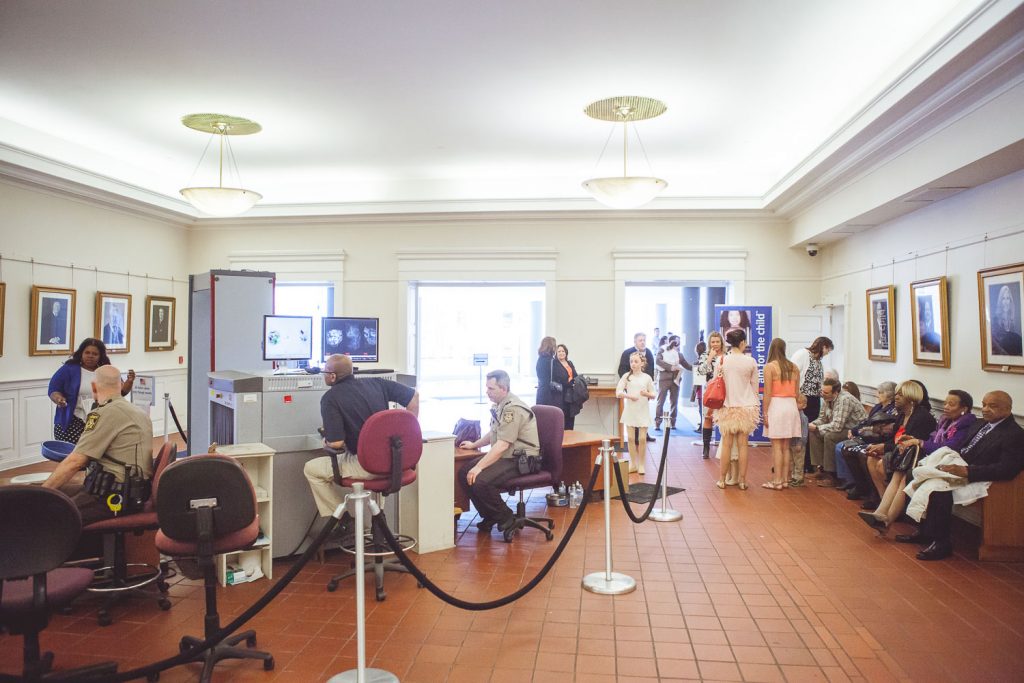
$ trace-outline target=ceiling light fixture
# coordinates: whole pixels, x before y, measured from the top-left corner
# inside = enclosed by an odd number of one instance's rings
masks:
[[[186,127],[203,132],[210,133],[219,137],[219,170],[217,187],[186,187],[179,192],[198,210],[209,215],[224,217],[240,215],[253,207],[263,196],[252,190],[223,186],[224,164],[224,151],[226,142],[230,165],[234,168],[235,177],[241,185],[236,161],[231,148],[228,136],[235,135],[249,135],[261,131],[261,125],[248,119],[218,114],[201,113],[184,116],[181,120]],[[197,171],[206,155],[213,138],[211,137],[197,165]]]
[[[628,209],[637,208],[650,202],[667,187],[667,182],[659,178],[649,177],[629,176],[627,166],[628,144],[628,123],[658,117],[668,109],[663,102],[652,98],[633,96],[620,96],[593,102],[584,109],[585,113],[591,118],[623,124],[623,172],[622,176],[592,178],[583,182],[582,186],[604,205],[617,209]]]

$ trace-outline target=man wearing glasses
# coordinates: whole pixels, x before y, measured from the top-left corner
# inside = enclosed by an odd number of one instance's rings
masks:
[[[339,471],[343,478],[377,478],[359,466],[356,450],[362,426],[371,415],[388,409],[390,402],[398,403],[418,417],[419,395],[414,389],[393,381],[376,378],[358,379],[354,377],[351,357],[335,354],[327,359],[324,373],[325,383],[330,387],[321,399],[321,413],[325,447],[339,452],[338,459]],[[309,460],[304,467],[304,472],[320,514],[329,517],[343,500],[342,491],[335,485],[331,457],[325,456]]]

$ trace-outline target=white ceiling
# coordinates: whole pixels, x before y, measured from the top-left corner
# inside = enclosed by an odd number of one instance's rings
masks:
[[[621,134],[613,136],[600,166],[596,164],[612,125],[587,118],[581,110],[591,101],[615,95],[646,95],[668,103],[666,115],[637,125],[649,160],[631,155],[631,172],[665,177],[670,187],[652,207],[759,209],[798,177],[797,170],[845,125],[986,0],[576,0],[311,1],[197,0],[3,0],[0,4],[0,139],[0,160],[29,159],[50,172],[190,214],[176,192],[188,184],[215,184],[212,167],[192,176],[208,137],[180,125],[182,114],[215,112],[251,118],[264,125],[263,133],[232,139],[244,186],[265,195],[259,210],[283,215],[299,211],[294,205],[476,206],[596,208],[579,184],[590,176],[620,173]]]

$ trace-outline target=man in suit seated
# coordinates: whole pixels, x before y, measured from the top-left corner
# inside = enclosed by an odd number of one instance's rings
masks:
[[[1012,414],[1012,399],[1005,391],[992,391],[985,395],[982,404],[982,420],[977,421],[968,433],[966,446],[959,453],[967,465],[940,465],[938,469],[971,482],[1012,480],[1024,467],[1024,430],[1017,423]],[[921,560],[940,560],[952,554],[950,536],[953,502],[953,491],[935,491],[930,494],[926,514],[918,531],[914,534],[896,536],[898,542],[929,544],[916,557]]]

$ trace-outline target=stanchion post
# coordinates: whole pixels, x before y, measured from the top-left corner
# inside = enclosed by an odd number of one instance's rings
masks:
[[[585,576],[582,581],[582,586],[585,590],[595,593],[610,595],[616,595],[630,593],[636,589],[636,581],[630,576],[612,571],[611,518],[611,481],[610,474],[611,468],[617,466],[617,459],[613,456],[614,451],[609,440],[604,439],[595,464],[599,464],[603,467],[604,496],[605,554],[605,571],[592,573]]]
[[[668,478],[668,463],[667,452],[670,430],[664,430],[663,440],[664,472],[661,473],[661,489],[660,494],[661,498],[660,509],[653,510],[648,518],[657,522],[674,522],[682,519],[682,514],[672,508],[668,502],[667,482]],[[663,416],[663,424],[670,424],[671,416],[670,412],[666,410]]]
[[[387,671],[380,669],[367,669],[365,651],[365,549],[364,516],[365,506],[369,505],[373,514],[379,511],[369,492],[365,490],[362,483],[354,483],[353,492],[346,497],[345,502],[335,513],[335,517],[340,519],[343,506],[348,505],[354,518],[355,538],[355,561],[359,571],[355,578],[356,600],[357,668],[337,674],[329,679],[327,683],[398,683],[398,677]]]
[[[164,433],[164,443],[166,444],[169,439],[169,408],[170,402],[169,393],[164,393],[163,397],[164,399],[164,413],[163,417]]]

